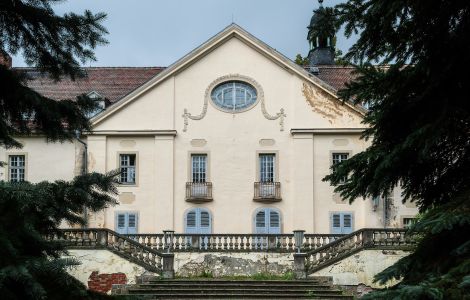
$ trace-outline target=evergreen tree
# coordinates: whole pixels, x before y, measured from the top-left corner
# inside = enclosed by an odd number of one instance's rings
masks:
[[[41,72],[45,72],[57,81],[63,76],[69,76],[73,79],[85,75],[79,65],[90,60],[95,60],[93,49],[98,45],[107,43],[103,36],[108,31],[100,24],[106,17],[104,13],[93,14],[89,11],[85,11],[83,15],[71,13],[60,16],[55,14],[51,5],[60,1],[54,0],[1,0],[0,5],[0,56],[14,55],[22,51],[27,64],[34,67]],[[0,146],[11,147],[22,147],[13,137],[18,135],[29,134],[35,131],[40,131],[51,141],[61,141],[73,138],[78,130],[89,129],[89,123],[84,113],[92,111],[96,108],[95,102],[85,96],[81,96],[77,99],[65,99],[58,101],[41,95],[26,86],[26,75],[0,65]]]
[[[62,244],[45,240],[45,235],[55,232],[61,223],[84,224],[83,214],[85,209],[96,211],[114,203],[116,172],[104,175],[93,173],[77,177],[70,182],[61,181],[32,184],[27,182],[19,183],[0,182],[0,299],[100,299],[109,297],[89,292],[81,283],[66,272],[66,268],[78,264],[75,260],[61,258],[66,253]],[[59,16],[54,13],[52,6],[58,0],[1,0],[0,5],[0,56],[5,57],[21,51],[29,65],[57,80],[67,75],[73,79],[84,75],[79,63],[95,59],[93,49],[98,45],[107,43],[103,36],[107,32],[101,23],[105,17],[103,13],[93,14],[87,10],[82,16],[72,13]],[[28,78],[22,73],[0,65],[0,147],[22,147],[15,137],[22,135],[38,134],[50,141],[61,141],[73,139],[77,131],[90,129],[90,125],[84,114],[95,109],[95,103],[85,96],[57,101],[44,96],[27,87],[26,82]]]
[[[384,283],[393,278],[402,279],[400,283],[390,288],[368,295],[367,299],[470,299],[470,106],[468,91],[470,77],[467,73],[470,68],[470,1],[418,0],[412,1],[398,0],[351,0],[336,6],[340,22],[345,26],[347,37],[356,32],[360,37],[345,56],[357,65],[356,72],[357,78],[339,93],[344,101],[369,102],[371,106],[364,119],[367,129],[362,136],[372,143],[367,150],[338,165],[325,180],[336,186],[335,190],[351,202],[360,197],[386,196],[398,185],[402,186],[404,199],[416,202],[423,216],[410,229],[419,235],[418,244],[412,254],[402,259],[376,276],[377,282]],[[346,183],[340,182],[347,175]],[[381,65],[371,65],[377,61]]]

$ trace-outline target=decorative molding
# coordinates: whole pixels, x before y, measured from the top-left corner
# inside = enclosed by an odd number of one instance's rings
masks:
[[[260,84],[255,80],[247,76],[242,75],[238,74],[231,74],[222,76],[213,81],[206,89],[205,94],[203,107],[202,112],[198,115],[194,116],[185,108],[182,116],[184,120],[184,124],[183,131],[186,132],[189,124],[189,119],[194,120],[200,120],[204,118],[207,112],[208,103],[211,102],[212,103],[211,97],[211,93],[214,88],[220,84],[227,81],[240,81],[245,82],[251,85],[256,89],[257,95],[257,101],[251,106],[243,110],[237,111],[236,113],[244,112],[251,109],[256,106],[258,102],[261,102],[261,109],[264,117],[269,120],[275,120],[279,119],[280,131],[284,131],[284,118],[288,116],[285,113],[284,108],[281,108],[279,113],[272,115],[267,112],[264,99],[264,92]],[[222,110],[219,106],[214,105],[216,109],[229,113],[235,113],[231,111]]]
[[[361,134],[367,129],[365,128],[295,128],[291,129],[291,135],[304,134],[315,134],[319,135],[323,134],[327,135],[328,134]]]
[[[176,136],[178,131],[170,129],[168,130],[98,130],[82,133],[85,135],[90,136],[88,137],[95,136],[93,137],[102,136],[112,135],[117,136],[132,136],[136,135],[141,136]]]
[[[280,131],[284,131],[284,118],[288,116],[284,113],[284,108],[281,108],[279,113],[276,113],[276,115],[270,115],[267,111],[265,107],[265,103],[263,98],[261,101],[261,109],[264,117],[269,120],[275,120],[279,119]]]

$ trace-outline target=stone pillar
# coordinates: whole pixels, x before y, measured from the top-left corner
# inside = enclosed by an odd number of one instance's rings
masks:
[[[97,233],[97,243],[99,247],[105,247],[105,249],[108,245],[108,231],[104,230],[99,230]]]
[[[155,138],[155,194],[154,205],[151,209],[154,216],[154,222],[153,226],[155,231],[159,231],[163,229],[177,230],[174,227],[174,181],[174,136],[157,136]],[[183,218],[183,215],[177,217]],[[184,187],[178,187],[182,189]]]
[[[290,207],[292,214],[292,224],[290,228],[285,228],[286,231],[291,231],[300,228],[304,229],[307,232],[315,233],[315,224],[316,220],[315,209],[314,188],[315,184],[314,177],[314,142],[312,134],[295,134],[293,137],[293,155],[291,155],[292,185],[291,191],[293,191],[294,200]]]
[[[104,174],[108,171],[106,166],[107,150],[107,137],[104,135],[87,135],[88,151],[88,167],[87,165],[88,172],[96,172]],[[106,223],[106,209],[100,211],[94,212],[90,212],[88,216],[88,227],[93,228],[105,228],[103,227],[114,228]]]
[[[307,255],[306,253],[295,253],[294,256],[294,275],[296,279],[306,279],[307,277],[306,263]]]
[[[175,275],[174,268],[174,254],[172,253],[163,253],[162,256],[162,277],[165,279],[173,279]]]
[[[374,243],[373,230],[371,230],[365,229],[362,234],[362,246],[368,248],[366,247],[370,247],[374,246]]]

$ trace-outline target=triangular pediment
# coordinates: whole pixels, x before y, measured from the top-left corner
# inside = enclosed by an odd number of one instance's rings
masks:
[[[274,63],[282,67],[288,71],[300,77],[304,80],[331,96],[331,99],[339,101],[335,89],[317,77],[311,74],[277,51],[252,35],[248,32],[236,24],[231,24],[223,30],[170,66],[110,107],[106,111],[92,119],[92,125],[94,126],[100,123],[116,112],[122,109],[137,99],[141,95],[172,76],[182,71],[211,53],[211,52],[233,38],[236,38],[269,59]],[[346,105],[360,114],[365,113],[361,109],[346,102]]]

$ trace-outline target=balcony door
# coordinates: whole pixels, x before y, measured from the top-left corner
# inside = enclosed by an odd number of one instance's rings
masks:
[[[263,198],[274,198],[276,194],[275,183],[275,154],[259,154],[259,170],[260,172],[259,177],[260,181],[259,192],[259,196]]]
[[[200,197],[205,198],[208,194],[208,188],[206,183],[207,175],[207,154],[192,154],[191,157],[191,179],[192,183],[191,188],[191,197]]]
[[[208,210],[201,208],[190,209],[186,214],[185,219],[185,233],[190,234],[210,234],[212,231],[212,223],[211,216]]]
[[[255,215],[254,224],[256,234],[281,234],[281,220],[279,211],[275,209],[271,208],[264,208],[257,211]]]

